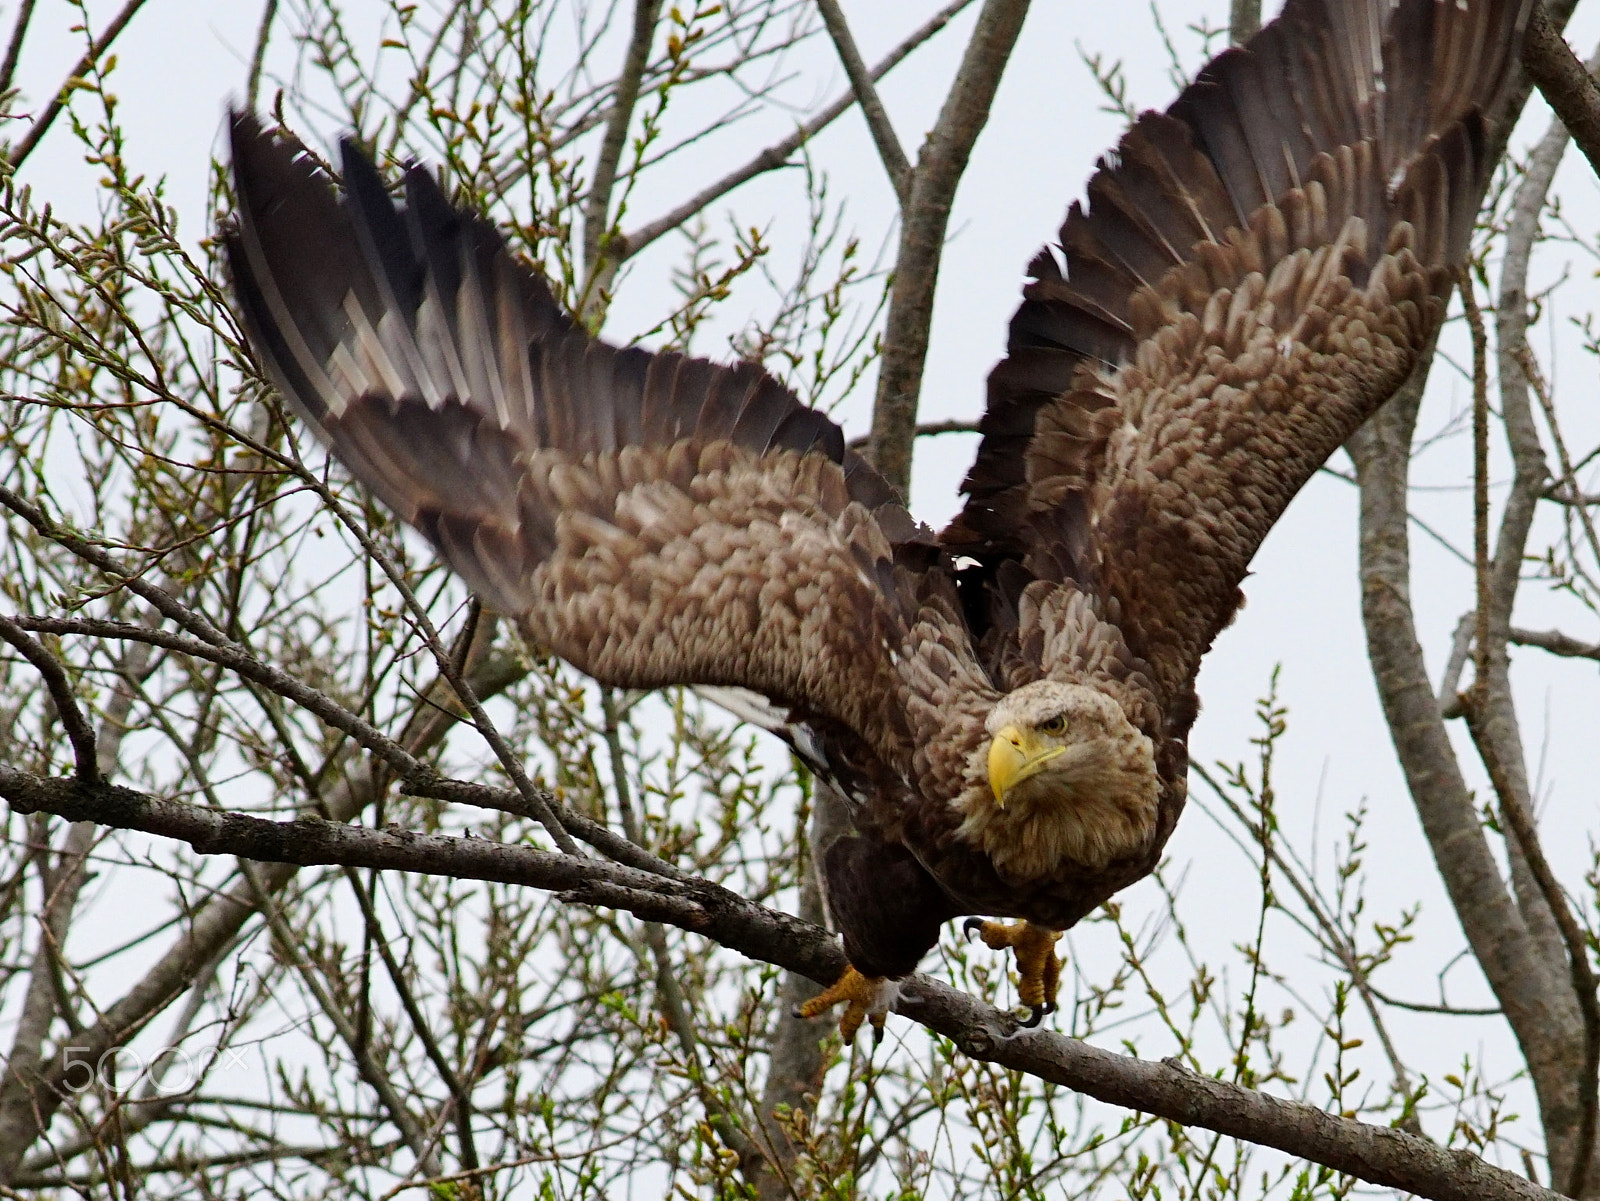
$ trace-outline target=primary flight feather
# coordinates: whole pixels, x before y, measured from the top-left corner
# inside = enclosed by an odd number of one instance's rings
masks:
[[[1051,249],[1035,257],[1004,360],[993,372],[965,509],[939,537],[922,527],[834,426],[758,368],[608,346],[573,322],[485,220],[451,205],[426,170],[407,170],[401,207],[354,143],[344,143],[342,194],[295,141],[240,113],[231,124],[239,214],[225,241],[245,330],[271,381],[337,457],[432,544],[488,606],[518,620],[529,637],[605,683],[634,689],[689,684],[774,731],[849,801],[855,829],[822,853],[828,907],[853,968],[806,1011],[846,1002],[846,1032],[881,1016],[946,921],[969,913],[1020,921],[969,923],[992,947],[1014,947],[1034,1020],[1055,1002],[1057,934],[1154,866],[1182,807],[1199,661],[1239,605],[1238,586],[1259,543],[1307,478],[1405,380],[1437,329],[1488,178],[1490,123],[1513,67],[1531,0],[1290,0],[1279,19],[1213,61],[1165,114],[1145,113],[1100,166]]]

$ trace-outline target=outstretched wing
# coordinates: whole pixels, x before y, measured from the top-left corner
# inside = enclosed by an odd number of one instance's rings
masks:
[[[895,553],[932,537],[912,524],[888,484],[845,446],[840,430],[752,364],[726,367],[676,354],[614,348],[593,338],[563,314],[541,279],[513,258],[490,224],[451,207],[427,172],[407,171],[405,207],[396,208],[372,164],[346,142],[343,198],[298,143],[265,132],[251,115],[236,115],[231,131],[240,217],[226,239],[234,283],[250,340],[280,391],[334,453],[402,519],[419,529],[490,607],[520,619],[533,637],[582,669],[617,686],[693,684],[754,690],[808,722],[841,723],[889,765],[906,753],[894,660],[915,620],[916,602]]]
[[[1263,537],[1308,477],[1405,379],[1437,328],[1492,165],[1485,151],[1487,122],[1514,64],[1529,0],[1290,0],[1281,15],[1247,43],[1216,58],[1165,114],[1143,114],[1090,181],[1087,210],[1074,203],[1060,234],[1065,269],[1048,249],[1031,263],[1026,299],[1012,321],[1007,358],[992,372],[979,454],[964,487],[969,503],[941,538],[949,549],[977,557],[992,574],[1070,581],[1099,599],[1170,705],[1191,686],[1201,657],[1238,604],[1238,585]]]

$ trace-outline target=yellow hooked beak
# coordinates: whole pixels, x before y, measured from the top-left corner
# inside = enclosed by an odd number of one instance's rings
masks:
[[[997,805],[1004,809],[1008,793],[1020,783],[1038,773],[1066,751],[1066,746],[1044,740],[1037,731],[1008,724],[993,737],[988,756],[989,780]]]

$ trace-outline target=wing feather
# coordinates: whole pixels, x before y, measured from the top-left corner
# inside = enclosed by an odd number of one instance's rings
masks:
[[[347,142],[344,199],[298,145],[238,114],[232,127],[240,216],[226,244],[245,325],[273,381],[324,442],[397,514],[429,537],[445,561],[493,608],[516,617],[536,640],[603,681],[633,687],[685,684],[755,691],[790,712],[792,721],[841,728],[902,780],[911,754],[897,660],[911,637],[927,638],[917,593],[946,568],[930,534],[912,522],[884,480],[846,447],[840,430],[751,363],[725,367],[675,354],[613,348],[568,320],[538,276],[516,263],[491,225],[453,208],[426,171],[406,172],[406,205],[397,208],[373,165]],[[959,621],[944,622],[954,654],[973,662]]]
[[[1065,271],[1047,250],[1034,260],[1004,360],[993,372],[965,509],[940,538],[949,549],[976,558],[991,586],[1006,563],[1088,592],[1116,619],[1173,713],[1181,713],[1201,656],[1237,606],[1239,583],[1262,538],[1307,478],[1403,381],[1436,328],[1487,181],[1486,126],[1509,75],[1532,0],[1289,0],[1282,15],[1247,43],[1216,58],[1165,114],[1144,113],[1088,185],[1088,207],[1072,205],[1060,234]]]

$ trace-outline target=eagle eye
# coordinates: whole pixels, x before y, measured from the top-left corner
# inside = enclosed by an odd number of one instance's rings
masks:
[[[1066,723],[1064,715],[1058,714],[1053,717],[1040,723],[1038,728],[1041,732],[1052,735],[1058,735],[1064,732]]]

